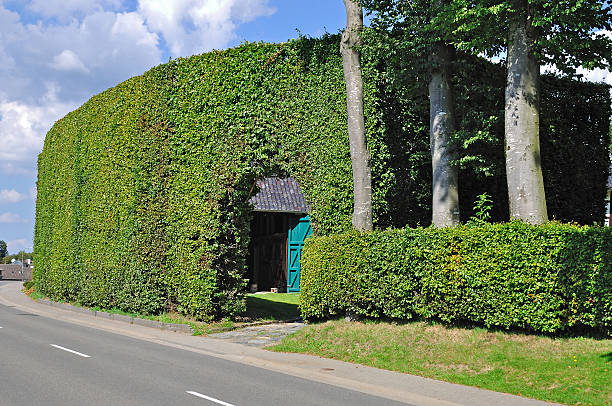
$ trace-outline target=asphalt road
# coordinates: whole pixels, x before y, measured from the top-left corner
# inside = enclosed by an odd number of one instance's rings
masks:
[[[47,318],[0,305],[0,405],[88,405],[223,405],[228,406],[259,405],[400,405],[401,403],[238,363]]]

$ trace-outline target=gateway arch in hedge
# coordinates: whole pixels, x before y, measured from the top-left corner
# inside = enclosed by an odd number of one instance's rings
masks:
[[[249,240],[250,240],[247,268],[247,277],[251,292],[275,290],[279,292],[295,293],[300,291],[302,249],[306,240],[312,233],[312,227],[308,213],[310,209],[298,183],[294,178],[266,178],[257,182],[259,192],[251,198],[250,202],[253,206],[253,219],[251,223]]]
[[[73,301],[86,305],[153,314],[168,308],[203,319],[231,316],[244,310],[245,273],[253,206],[249,201],[257,191],[256,182],[271,176],[295,178],[307,199],[315,234],[328,234],[349,230],[352,207],[352,178],[346,127],[346,103],[338,35],[318,39],[302,39],[283,44],[248,44],[235,48],[172,61],[126,81],[94,97],[56,123],[48,133],[39,160],[38,191],[34,247],[36,288],[53,299]],[[374,217],[377,227],[428,224],[431,176],[427,129],[427,101],[420,92],[407,99],[403,89],[389,86],[384,56],[366,46],[363,54],[367,138],[372,156]],[[568,175],[585,165],[593,166],[602,151],[603,177],[607,170],[607,136],[610,104],[607,87],[549,80],[543,85],[543,166],[551,212],[587,213],[578,222],[603,217],[604,182],[595,177],[578,176],[574,185]],[[503,69],[475,59],[462,64],[461,80],[469,97],[458,97],[458,114],[465,134],[483,129],[482,117],[503,118]],[[461,176],[463,213],[469,213],[475,196],[486,190],[493,195],[498,211],[493,218],[504,219],[504,179],[499,176],[489,178],[468,168]],[[577,137],[553,107],[572,102],[574,110],[582,114],[580,137],[588,142],[571,141]],[[469,147],[498,151],[488,157],[503,166],[503,135],[489,118],[484,129],[497,137],[494,145]],[[581,190],[595,209],[565,204],[563,190]],[[498,88],[475,81],[485,68],[500,83]],[[567,150],[590,158],[555,157]],[[600,193],[587,182],[601,186],[601,214],[596,203]]]

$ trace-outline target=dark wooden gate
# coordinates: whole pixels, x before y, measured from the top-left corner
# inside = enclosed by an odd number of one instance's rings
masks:
[[[276,234],[257,238],[252,242],[253,270],[253,276],[250,283],[256,284],[256,290],[265,291],[269,290],[274,287],[279,289],[279,291],[283,291],[287,283],[286,274],[287,267],[286,262],[287,238],[286,234]]]
[[[277,288],[279,292],[300,292],[300,261],[305,239],[312,233],[309,216],[290,213],[255,212],[251,226],[251,243],[249,249],[248,267],[249,289],[260,291],[268,291],[272,288]]]

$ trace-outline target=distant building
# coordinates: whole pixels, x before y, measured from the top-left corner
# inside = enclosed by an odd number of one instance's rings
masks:
[[[31,261],[29,263],[27,262],[22,266],[21,262],[17,263],[5,264],[0,264],[0,279],[7,280],[32,280],[32,275],[33,267]]]

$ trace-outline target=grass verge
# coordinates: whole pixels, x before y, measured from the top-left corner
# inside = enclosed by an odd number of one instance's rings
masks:
[[[123,311],[117,308],[106,309],[92,306],[91,310],[123,315],[131,317],[158,321],[163,323],[182,324],[187,324],[192,327],[193,335],[204,335],[227,331],[252,325],[267,322],[291,320],[299,317],[298,305],[299,301],[299,294],[264,293],[247,295],[247,309],[245,313],[239,316],[234,320],[227,319],[211,322],[201,322],[174,312],[157,315],[145,315]],[[43,299],[46,297],[35,290],[33,284],[25,282],[23,292],[35,300]],[[77,303],[69,303],[74,306],[83,307]]]
[[[461,328],[417,322],[398,324],[382,322],[347,322],[342,319],[311,325],[284,339],[280,344],[267,348],[274,351],[303,353],[315,355],[462,384],[548,401],[572,405],[612,405],[612,340],[587,338],[555,338],[524,334],[492,331],[479,328]]]

